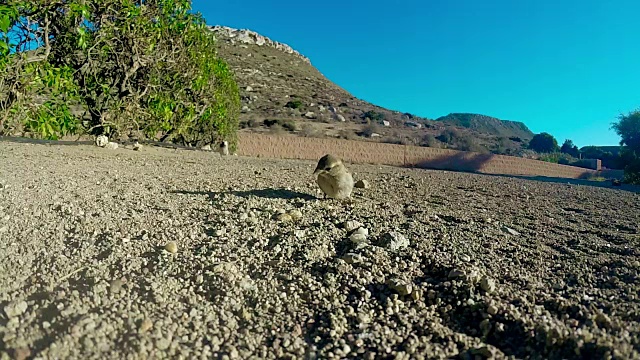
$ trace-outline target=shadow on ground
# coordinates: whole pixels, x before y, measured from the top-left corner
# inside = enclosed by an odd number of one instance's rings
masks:
[[[267,188],[263,189],[258,189],[243,191],[227,191],[217,192],[195,191],[186,191],[182,190],[172,191],[172,193],[187,195],[207,195],[214,202],[216,201],[218,195],[225,195],[225,194],[237,196],[245,198],[254,197],[269,199],[292,199],[313,200],[318,199],[317,197],[309,194],[285,189],[281,188],[277,189],[271,188]]]
[[[483,172],[482,170],[485,164],[491,161],[497,155],[493,154],[469,153],[457,153],[453,154],[440,156],[432,159],[421,160],[413,164],[406,164],[408,168],[432,169],[458,172],[473,173],[491,176],[513,178],[544,182],[577,185],[590,186],[604,188],[640,193],[640,186],[636,186],[628,184],[622,184],[619,186],[614,186],[611,181],[601,181],[587,180],[593,176],[594,172],[586,169],[577,179],[570,178],[507,174],[500,174]]]

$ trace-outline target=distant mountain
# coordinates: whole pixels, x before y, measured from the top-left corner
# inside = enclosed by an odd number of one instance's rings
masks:
[[[388,109],[357,98],[327,78],[312,64],[311,60],[289,46],[247,29],[238,29],[222,26],[211,26],[211,31],[216,35],[219,56],[227,61],[233,70],[240,89],[242,105],[240,120],[242,131],[255,132],[283,132],[299,136],[334,137],[447,148],[517,154],[534,135],[524,124],[473,114],[453,114],[435,121],[405,112]],[[446,130],[458,128],[457,137],[446,142],[441,141]]]
[[[450,114],[436,119],[436,121],[452,126],[463,127],[476,132],[494,135],[504,137],[517,137],[528,141],[535,135],[524,123],[510,120],[503,120],[488,116],[479,114],[465,113],[450,113]]]

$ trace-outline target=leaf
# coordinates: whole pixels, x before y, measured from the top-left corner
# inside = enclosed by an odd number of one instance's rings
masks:
[[[11,21],[8,15],[3,15],[1,16],[0,17],[0,32],[7,33],[9,30],[9,26],[10,28]]]

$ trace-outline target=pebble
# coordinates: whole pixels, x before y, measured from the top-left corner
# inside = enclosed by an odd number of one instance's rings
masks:
[[[288,213],[282,213],[277,216],[277,219],[282,222],[289,222],[293,220],[292,216]]]
[[[302,219],[303,217],[303,215],[301,211],[296,209],[289,211],[289,214],[293,220],[298,221]]]
[[[384,234],[382,240],[382,245],[386,248],[391,251],[396,251],[404,249],[410,246],[410,242],[405,236],[400,233],[396,231],[392,231]]]
[[[459,279],[464,277],[465,275],[465,274],[462,270],[458,269],[453,269],[449,272],[448,277],[448,279]]]
[[[370,187],[370,185],[368,181],[366,180],[357,180],[354,185],[356,188],[365,189],[369,189]]]
[[[20,302],[13,303],[8,305],[4,307],[4,311],[8,318],[12,318],[17,317],[23,314],[28,309],[28,305],[26,301],[18,301]]]
[[[305,230],[294,230],[294,236],[299,239],[305,238],[306,232]]]
[[[4,233],[8,231],[8,227],[7,226],[3,226],[1,227],[0,228],[0,233]]]
[[[139,329],[140,333],[144,333],[148,331],[153,327],[153,323],[152,322],[150,319],[144,319],[141,323]]]
[[[348,220],[350,221],[346,221],[343,226],[347,232],[351,232],[363,226],[363,224],[358,221],[354,220]]]
[[[495,281],[494,280],[487,277],[483,277],[480,282],[481,288],[486,292],[490,294],[494,292],[496,287]]]
[[[159,338],[161,339],[156,340],[156,348],[162,351],[166,350],[170,347],[171,343],[172,342],[168,339],[164,338]]]
[[[31,355],[31,351],[30,349],[25,347],[23,347],[16,349],[14,352],[14,357],[12,357],[16,360],[24,360],[28,359]]]
[[[118,149],[119,146],[118,143],[112,142],[108,142],[104,147],[104,148],[112,150]]]
[[[354,233],[359,234],[361,234],[365,236],[369,236],[369,231],[368,229],[363,227],[359,227]]]
[[[350,264],[359,263],[363,262],[364,261],[364,257],[361,255],[353,253],[348,253],[342,257],[343,258],[341,259]]]
[[[487,313],[492,316],[497,314],[498,312],[498,308],[494,305],[489,305],[487,308]]]
[[[367,238],[366,235],[365,235],[358,233],[354,233],[350,236],[350,240],[355,244],[358,244],[366,242]]]
[[[136,151],[140,151],[142,149],[142,145],[137,142],[135,142],[135,144],[133,146],[133,150]]]
[[[165,250],[172,254],[176,254],[178,250],[176,242],[172,241],[165,245]]]
[[[412,285],[402,280],[398,279],[392,279],[387,282],[387,284],[389,287],[397,292],[401,295],[404,296],[411,294],[413,289],[412,290]]]
[[[504,226],[503,225],[502,230],[510,235],[517,236],[521,234],[517,231],[511,228]]]
[[[480,322],[479,327],[482,332],[483,336],[487,336],[488,335],[490,331],[492,326],[490,321],[489,319],[485,319]]]
[[[124,283],[122,280],[118,279],[111,281],[109,289],[112,294],[116,294],[120,292],[122,289]]]
[[[465,262],[469,262],[471,261],[471,257],[468,255],[462,255],[460,258],[461,260]]]

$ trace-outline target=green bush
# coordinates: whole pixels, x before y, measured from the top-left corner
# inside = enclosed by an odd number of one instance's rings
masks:
[[[529,144],[530,149],[540,153],[552,153],[558,151],[558,144],[556,139],[549,133],[544,132],[539,134],[534,135]]]
[[[382,113],[371,110],[364,112],[361,116],[361,118],[364,119],[368,118],[373,121],[377,122],[385,120],[385,115]]]
[[[14,0],[5,5],[0,5],[0,90],[1,133],[6,134],[22,130],[40,137],[55,139],[68,134],[106,134],[111,137],[132,136],[180,142],[193,145],[228,140],[232,151],[236,148],[240,101],[238,88],[229,65],[217,56],[214,37],[200,14],[191,12],[191,0],[149,0],[142,2],[127,0],[68,0],[60,3],[43,0]],[[43,105],[34,100],[37,94],[47,98]],[[43,45],[33,51],[30,47],[35,41]]]
[[[633,184],[640,184],[640,109],[626,114],[621,114],[618,118],[618,122],[613,123],[611,127],[621,138],[620,145],[623,147],[620,156],[622,164],[624,165],[625,177],[624,181]]]
[[[293,109],[300,109],[302,106],[303,105],[301,101],[296,99],[288,102],[285,105],[285,107]]]

